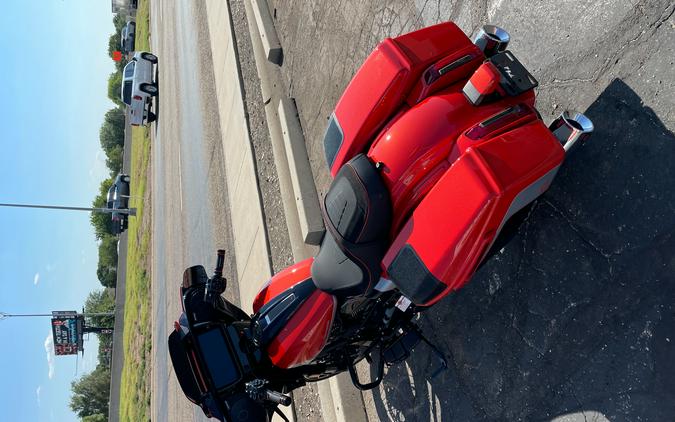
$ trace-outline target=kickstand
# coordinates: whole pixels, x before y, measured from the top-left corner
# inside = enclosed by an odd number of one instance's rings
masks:
[[[417,334],[422,341],[428,345],[437,357],[439,359],[441,367],[432,374],[431,377],[434,378],[442,371],[447,370],[448,366],[445,356],[438,347],[434,344],[423,334],[421,330],[417,325],[413,323],[410,328]]]

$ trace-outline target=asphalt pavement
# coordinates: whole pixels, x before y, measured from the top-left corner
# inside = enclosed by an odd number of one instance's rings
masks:
[[[166,339],[181,310],[178,292],[183,270],[190,265],[204,265],[210,273],[215,265],[216,249],[229,247],[231,240],[223,155],[217,105],[215,97],[213,68],[203,3],[152,1],[151,6],[151,46],[159,58],[160,85],[158,121],[153,128],[152,147],[153,238],[152,243],[152,295],[153,369],[151,415],[155,421],[206,421],[201,410],[188,401],[180,390],[169,363]],[[237,283],[232,254],[228,254],[224,274],[229,278],[228,295],[236,301]]]
[[[432,2],[427,0],[378,2],[347,1],[269,0],[284,53],[282,66],[287,94],[296,99],[318,191],[325,194],[330,182],[323,155],[322,139],[328,117],[353,74],[380,40],[446,20],[454,20],[469,35],[486,23],[501,25],[511,33],[510,49],[539,80],[538,107],[547,122],[566,108],[582,110],[596,123],[595,135],[566,162],[552,188],[538,203],[514,240],[476,274],[468,286],[440,302],[420,319],[424,330],[450,359],[450,368],[433,377],[439,364],[426,346],[420,344],[406,364],[390,367],[380,388],[364,394],[368,419],[406,421],[449,420],[663,421],[675,418],[675,217],[674,167],[675,151],[675,73],[672,66],[675,55],[675,4],[669,1],[567,1],[523,2],[505,0]]]

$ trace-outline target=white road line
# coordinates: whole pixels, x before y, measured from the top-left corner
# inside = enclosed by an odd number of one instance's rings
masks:
[[[182,184],[182,172],[181,161],[180,146],[178,149],[178,169],[179,189],[180,201],[180,205],[181,213],[183,209],[183,205]]]

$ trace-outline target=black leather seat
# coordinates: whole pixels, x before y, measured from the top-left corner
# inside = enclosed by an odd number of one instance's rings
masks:
[[[312,265],[311,272],[315,285],[322,290],[340,297],[355,296],[369,292],[380,277],[381,270],[380,262],[386,250],[388,233],[391,225],[391,204],[388,192],[377,170],[364,154],[359,154],[347,163],[340,169],[323,201],[323,215],[327,230],[319,252]]]

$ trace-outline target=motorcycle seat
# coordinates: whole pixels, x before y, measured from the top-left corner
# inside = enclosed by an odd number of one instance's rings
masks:
[[[391,223],[391,204],[389,194],[376,168],[364,154],[359,154],[344,165],[337,174],[322,204],[324,220],[327,228],[320,250],[311,267],[312,278],[319,289],[339,297],[354,296],[366,293],[371,290],[381,273],[380,262],[386,251],[388,234]]]

